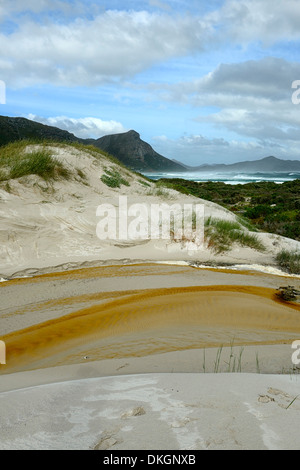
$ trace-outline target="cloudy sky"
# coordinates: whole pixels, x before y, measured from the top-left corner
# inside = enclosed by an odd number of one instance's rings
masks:
[[[271,155],[286,159],[300,159],[300,82],[300,0],[131,0],[127,1],[113,0],[0,0],[0,115],[21,116],[68,130],[78,136],[99,138],[104,135],[135,130],[160,153],[190,165],[222,162],[226,163],[260,158]],[[3,84],[5,84],[6,98],[3,104]]]

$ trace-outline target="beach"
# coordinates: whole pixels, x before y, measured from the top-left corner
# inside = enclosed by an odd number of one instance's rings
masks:
[[[281,303],[274,295],[284,279],[262,273],[242,272],[229,273],[225,270],[201,269],[187,266],[146,263],[87,268],[20,279],[0,284],[3,297],[2,312],[2,337],[6,344],[9,361],[3,368],[3,372],[18,372],[23,370],[74,364],[86,361],[94,361],[153,355],[177,350],[200,349],[233,345],[274,344],[291,343],[300,337],[299,305]]]
[[[201,450],[300,450],[300,66],[300,2],[296,0],[216,0],[211,2],[179,0],[120,1],[48,0],[28,2],[1,0],[0,114],[0,450],[84,451],[85,464],[104,465],[203,465]],[[78,451],[67,455],[77,461]]]
[[[0,443],[0,448],[85,449],[111,450],[132,449],[253,449],[298,448],[300,442],[296,429],[300,411],[298,368],[292,363],[292,342],[300,338],[299,304],[279,302],[275,295],[276,289],[291,279],[252,270],[244,271],[193,267],[186,264],[150,263],[97,266],[59,272],[51,272],[1,283],[3,337],[7,347],[7,364],[1,366],[0,399],[3,405],[1,427],[5,437]],[[293,284],[299,288],[300,278],[293,278]]]
[[[158,189],[153,182],[142,181],[141,176],[127,171],[128,185],[115,190],[102,183],[99,176],[111,163],[86,151],[54,146],[52,150],[72,172],[75,168],[85,173],[84,184],[75,177],[65,182],[58,180],[49,185],[34,176],[11,180],[11,191],[0,190],[1,204],[0,326],[2,343],[0,372],[1,432],[0,449],[80,449],[84,450],[185,449],[297,449],[300,445],[296,429],[300,414],[299,373],[297,342],[300,338],[299,303],[281,301],[276,294],[279,288],[290,285],[300,290],[300,276],[282,271],[275,262],[276,254],[285,249],[298,250],[300,242],[269,233],[251,232],[240,224],[233,229],[258,239],[264,250],[234,242],[220,253],[209,238],[198,245],[185,239],[127,239],[100,238],[96,234],[98,208],[100,203],[116,214],[120,208],[120,197],[126,198],[130,212],[140,201],[148,214],[153,207],[168,207],[173,204],[201,204],[206,219],[238,223],[235,214],[212,202],[183,195],[172,189]]]

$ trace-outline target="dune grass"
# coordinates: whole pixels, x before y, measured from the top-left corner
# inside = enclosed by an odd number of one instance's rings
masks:
[[[74,148],[80,151],[86,152],[93,156],[93,157],[98,159],[101,160],[106,159],[104,160],[109,160],[112,164],[116,164],[121,167],[127,170],[129,169],[121,162],[116,158],[107,152],[97,147],[92,144],[86,144],[77,142],[73,142],[67,143],[69,142],[65,143],[59,143],[54,145],[59,145],[65,147],[65,146],[69,146]],[[139,176],[143,177],[143,174]]]
[[[259,251],[264,251],[265,247],[264,246],[256,235],[245,231],[244,227],[239,222],[219,219],[209,217],[205,222],[205,237],[210,248],[217,253],[227,252],[232,247],[233,243],[236,243],[243,247],[247,247],[255,249]]]
[[[100,177],[101,181],[109,187],[112,188],[120,188],[121,185],[130,186],[130,184],[126,179],[122,177],[118,171],[114,168],[110,168],[110,169],[105,168],[105,173]]]
[[[40,147],[30,152],[26,151],[29,145],[33,145],[31,141],[19,141],[0,148],[0,181],[6,181],[29,175],[38,175],[47,181],[53,179],[68,179],[70,176],[70,171],[59,160],[54,157],[49,149],[44,145],[38,146]]]
[[[239,223],[244,227],[250,231],[253,232],[258,232],[257,226],[256,228],[249,220],[248,220],[244,217],[240,215],[236,215],[236,218],[238,222]]]
[[[287,250],[281,250],[276,256],[276,261],[279,267],[292,274],[300,274],[300,252],[290,252]]]
[[[237,356],[235,352],[234,353],[233,346],[233,340],[230,346],[230,352],[228,362],[223,359],[221,363],[221,358],[223,350],[223,344],[218,348],[216,352],[216,356],[213,365],[213,370],[212,368],[213,373],[225,372],[230,373],[242,373],[242,357],[245,347],[241,346]],[[206,358],[205,349],[203,349],[203,362],[202,369],[205,374],[207,367],[206,362]],[[226,364],[226,369],[224,369],[224,364]]]

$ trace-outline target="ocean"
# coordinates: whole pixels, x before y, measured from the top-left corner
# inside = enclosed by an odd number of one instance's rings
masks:
[[[151,172],[153,173],[143,172],[144,175],[150,179],[155,180],[163,178],[178,178],[198,182],[205,182],[209,181],[216,182],[222,182],[234,185],[255,182],[269,181],[281,184],[287,181],[291,181],[296,179],[300,179],[300,172],[275,172],[263,173],[259,172],[253,173],[244,173],[240,172],[236,173],[232,172],[210,172],[183,172],[179,173],[169,172]]]

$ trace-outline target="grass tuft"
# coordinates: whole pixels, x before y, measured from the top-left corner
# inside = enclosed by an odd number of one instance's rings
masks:
[[[102,175],[100,179],[105,184],[109,187],[112,188],[120,188],[121,185],[130,186],[129,182],[121,176],[119,172],[115,169],[112,168],[108,169],[105,168],[105,174]]]
[[[235,221],[216,219],[209,217],[205,222],[205,236],[208,242],[208,246],[217,253],[227,252],[231,247],[233,243],[237,243],[242,246],[252,248],[260,251],[264,251],[265,247],[258,238],[257,235],[245,232],[241,224]]]
[[[68,179],[70,176],[70,172],[59,160],[52,156],[52,152],[44,146],[31,152],[25,152],[30,142],[24,141],[13,143],[0,149],[0,181],[6,181],[29,175],[37,175],[41,177],[45,180],[58,179]]]
[[[278,253],[276,257],[276,261],[279,267],[290,273],[295,274],[300,274],[300,252],[290,252],[286,250],[283,250]]]

